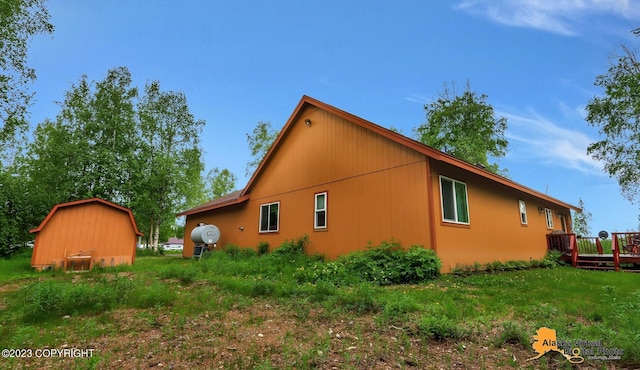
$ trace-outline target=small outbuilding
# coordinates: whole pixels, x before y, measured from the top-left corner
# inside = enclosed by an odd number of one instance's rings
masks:
[[[62,268],[66,270],[87,270],[97,265],[105,267],[123,264],[132,264],[135,259],[137,238],[142,235],[138,229],[131,210],[99,198],[93,198],[58,204],[53,208],[38,227],[29,231],[36,234],[34,248],[31,261],[32,267],[41,270],[48,267]]]

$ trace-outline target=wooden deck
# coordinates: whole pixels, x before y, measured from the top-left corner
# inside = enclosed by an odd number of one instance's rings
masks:
[[[555,234],[548,234],[547,239],[548,249],[562,252],[561,259],[571,263],[573,267],[589,269],[640,272],[640,251],[637,244],[640,240],[640,232],[625,232],[623,233],[612,233],[611,246],[611,250],[604,250],[600,239],[596,237],[585,237],[577,238],[575,234],[571,233]]]

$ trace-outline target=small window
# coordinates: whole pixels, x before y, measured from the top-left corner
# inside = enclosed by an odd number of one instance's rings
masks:
[[[553,223],[553,213],[551,209],[545,208],[545,214],[547,226],[548,229],[552,229],[554,228]]]
[[[455,180],[440,176],[440,182],[442,206],[442,216],[444,221],[467,224],[469,223],[469,218],[467,192],[467,188],[466,184]]]
[[[279,229],[279,202],[273,202],[275,203],[264,204],[260,206],[260,232],[277,232]]]
[[[322,229],[327,227],[327,192],[322,192],[324,193],[319,193],[315,194],[315,205],[314,224],[314,228],[318,229]]]
[[[519,204],[520,218],[521,224],[526,225],[527,223],[526,205],[524,201],[523,200],[519,200]]]

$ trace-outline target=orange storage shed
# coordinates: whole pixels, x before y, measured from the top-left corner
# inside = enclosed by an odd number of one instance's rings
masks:
[[[94,198],[59,204],[53,208],[38,227],[29,231],[36,234],[31,263],[32,267],[41,270],[48,267],[52,267],[76,270],[85,270],[97,265],[105,267],[123,264],[132,264],[135,258],[137,238],[143,234],[139,232],[132,213],[130,209],[118,205],[98,198]]]

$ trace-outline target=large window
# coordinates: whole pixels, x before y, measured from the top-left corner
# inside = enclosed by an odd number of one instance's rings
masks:
[[[553,213],[551,209],[545,208],[545,214],[547,227],[548,229],[552,229],[554,228],[553,221]]]
[[[315,201],[314,224],[314,229],[323,229],[327,227],[327,193],[325,192],[315,194]]]
[[[440,183],[442,207],[442,216],[444,221],[458,223],[469,224],[469,218],[467,192],[466,184],[446,177],[440,176]]]
[[[525,201],[521,200],[519,200],[519,206],[520,216],[520,220],[522,225],[526,225],[527,224],[527,220],[526,207]]]
[[[273,202],[275,203],[264,204],[260,206],[260,232],[277,232],[279,229],[279,202]]]

